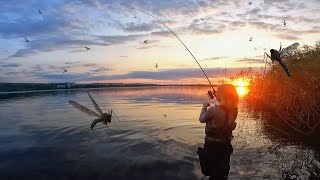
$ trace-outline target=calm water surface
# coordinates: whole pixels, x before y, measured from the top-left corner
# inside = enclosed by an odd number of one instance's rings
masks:
[[[85,90],[0,95],[0,179],[126,179],[192,179],[196,180],[202,177],[196,151],[198,146],[202,146],[204,139],[204,124],[199,123],[198,118],[203,102],[208,101],[205,92],[209,89],[205,87],[141,87],[137,88],[117,88],[88,90],[104,112],[113,108],[120,120],[119,127],[111,124],[108,128],[101,124],[97,125],[94,133],[89,131],[90,124],[94,118],[79,111],[69,104],[69,100],[75,101],[93,110],[95,110]],[[308,179],[314,167],[319,166],[319,162],[315,160],[313,151],[305,147],[282,145],[267,138],[260,120],[250,117],[241,104],[233,141],[234,152],[231,156],[229,179],[281,179],[283,174],[297,179]]]

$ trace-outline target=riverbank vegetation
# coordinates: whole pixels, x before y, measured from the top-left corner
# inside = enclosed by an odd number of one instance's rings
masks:
[[[265,74],[255,74],[252,78],[248,87],[249,91],[245,98],[247,108],[256,115],[259,115],[264,121],[267,128],[275,130],[287,138],[296,140],[318,148],[320,147],[320,61],[320,42],[317,42],[314,47],[304,46],[298,50],[291,56],[283,58],[289,69],[292,75],[291,78],[287,76],[279,63],[269,64]],[[240,76],[250,76],[250,68],[248,71],[244,71]]]

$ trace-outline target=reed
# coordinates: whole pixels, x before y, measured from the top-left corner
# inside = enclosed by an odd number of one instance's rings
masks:
[[[252,79],[248,88],[249,92],[245,97],[247,108],[256,115],[259,115],[264,122],[266,126],[281,133],[280,134],[306,143],[320,147],[319,137],[320,139],[320,42],[317,42],[314,47],[306,46],[299,50],[291,56],[284,59],[290,70],[292,75],[289,79],[279,64],[274,65],[268,64],[269,67],[265,75],[261,74],[255,74]]]

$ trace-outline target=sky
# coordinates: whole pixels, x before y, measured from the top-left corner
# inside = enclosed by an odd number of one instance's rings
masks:
[[[44,1],[34,0],[0,0],[0,82],[31,83],[71,82],[82,83],[143,83],[176,84],[207,83],[206,79],[195,60],[174,35],[164,26],[151,16],[138,10],[143,10],[155,16],[175,32],[193,54],[208,75],[211,81],[215,83],[225,77],[232,77],[245,68],[251,67],[258,73],[264,65],[263,60],[264,51],[268,53],[270,49],[279,49],[280,43],[285,47],[297,42],[303,45],[313,45],[320,40],[320,0],[259,0],[255,1],[239,0],[114,0],[48,0]],[[285,26],[283,20],[287,21]],[[90,50],[84,48],[89,46]],[[227,72],[222,71],[226,68]],[[65,68],[67,72],[63,73]]]

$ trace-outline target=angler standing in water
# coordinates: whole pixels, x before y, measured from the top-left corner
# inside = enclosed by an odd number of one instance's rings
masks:
[[[199,147],[197,153],[199,157],[201,168],[202,173],[206,176],[210,176],[210,180],[223,180],[228,178],[230,167],[230,157],[233,151],[233,148],[231,144],[231,141],[233,137],[232,132],[236,126],[236,120],[238,112],[238,95],[236,89],[233,85],[229,84],[223,84],[218,86],[216,96],[216,98],[219,103],[218,105],[210,107],[210,103],[203,103],[203,107],[200,115],[199,120],[202,123],[206,123],[205,130],[205,140],[204,147]]]
[[[201,168],[202,173],[206,176],[210,176],[210,179],[213,180],[227,179],[228,177],[230,166],[230,156],[233,151],[231,143],[232,136],[232,132],[235,128],[236,125],[235,120],[237,116],[238,110],[238,95],[236,90],[234,86],[229,84],[225,84],[218,86],[218,91],[216,92],[213,87],[208,77],[203,69],[195,57],[189,49],[175,33],[165,24],[160,20],[151,14],[143,10],[135,8],[130,8],[136,10],[137,10],[146,14],[152,17],[164,26],[175,36],[191,55],[198,65],[207,79],[209,83],[212,88],[213,92],[210,91],[213,99],[213,94],[215,94],[218,102],[220,102],[218,106],[211,107],[207,110],[210,105],[209,103],[204,103],[199,119],[201,123],[206,123],[205,133],[206,133],[204,148],[199,147],[197,153],[199,156]]]

